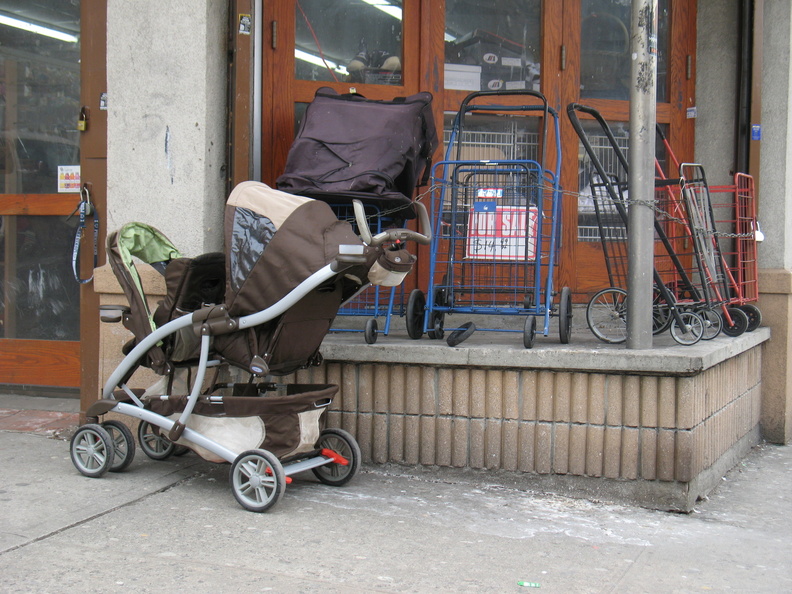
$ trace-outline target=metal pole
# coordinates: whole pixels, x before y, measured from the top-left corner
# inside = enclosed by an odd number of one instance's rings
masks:
[[[656,62],[657,43],[656,30],[657,0],[632,0],[631,39],[631,65],[629,174],[628,249],[629,254],[627,292],[627,349],[647,349],[652,347],[652,310],[654,219],[654,177],[657,67]]]
[[[263,0],[254,0],[253,13],[254,24],[253,29],[254,40],[253,61],[253,112],[252,135],[252,159],[253,163],[252,180],[261,181],[262,175],[262,76],[263,50],[263,39],[264,35],[263,24]]]

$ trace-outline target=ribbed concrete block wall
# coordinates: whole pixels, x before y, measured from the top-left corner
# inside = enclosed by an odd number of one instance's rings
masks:
[[[761,347],[756,347],[692,376],[667,376],[430,366],[373,363],[329,362],[321,367],[302,370],[286,381],[339,384],[340,391],[329,414],[329,424],[349,430],[358,439],[366,462],[515,471],[527,473],[570,475],[615,479],[689,482],[709,467],[759,424],[761,381]]]

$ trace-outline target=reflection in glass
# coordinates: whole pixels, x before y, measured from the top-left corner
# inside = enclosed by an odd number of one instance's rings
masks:
[[[630,74],[630,50],[631,0],[582,0],[581,13],[580,97],[585,98],[595,98],[625,100],[629,100]],[[667,102],[667,57],[669,29],[669,0],[659,0],[657,20],[657,101]]]
[[[461,137],[456,139],[455,146],[459,152],[448,157],[453,160],[524,160],[539,161],[540,118],[504,115],[486,115],[474,114],[466,117]],[[447,146],[453,122],[454,115],[446,115],[444,123],[444,142]]]
[[[58,192],[58,168],[79,166],[79,135],[77,121],[80,110],[80,7],[78,1],[38,0],[34,2],[18,2],[3,9],[4,16],[15,17],[0,24],[0,180],[0,200],[3,194],[50,194]],[[50,216],[2,216],[0,220],[0,338],[55,340],[79,340],[79,285],[72,276],[71,255],[77,218]]]
[[[578,175],[578,241],[600,242],[601,237],[595,209],[595,199],[600,199],[599,207],[605,209],[599,213],[604,229],[608,235],[605,239],[626,239],[626,230],[622,220],[614,209],[608,206],[610,199],[587,153],[581,144],[579,148]],[[581,124],[592,147],[605,172],[609,175],[614,186],[621,184],[623,188],[622,196],[628,201],[629,196],[626,186],[628,182],[627,175],[611,145],[598,123],[582,121]],[[608,122],[619,148],[629,164],[629,122]],[[655,157],[665,173],[667,171],[668,156],[659,135],[656,139]]]
[[[541,14],[542,0],[446,0],[445,64],[445,88],[463,90],[516,90],[520,89],[539,90],[540,82]]]
[[[295,76],[297,80],[402,85],[402,0],[297,0],[295,11]]]
[[[16,27],[0,23],[0,159],[0,193],[57,193],[58,166],[79,165],[79,135],[76,125],[80,108],[79,33],[79,4],[50,1],[38,2],[10,15],[16,17]],[[29,21],[49,26],[34,32],[22,29]],[[60,39],[51,37],[60,33]]]
[[[71,246],[78,221],[75,217],[71,218],[51,216],[5,216],[0,218],[0,266],[2,273],[0,280],[0,292],[2,296],[0,320],[0,337],[5,338],[56,340],[79,340],[79,284],[74,280],[71,265]]]

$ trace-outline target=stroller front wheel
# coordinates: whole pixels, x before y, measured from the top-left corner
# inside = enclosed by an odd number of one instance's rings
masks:
[[[113,466],[114,456],[114,443],[112,437],[104,428],[97,424],[87,424],[80,427],[71,439],[70,446],[70,453],[73,464],[83,475],[92,478],[98,478],[104,475]]]
[[[252,449],[239,454],[232,465],[229,478],[234,496],[241,506],[250,511],[257,512],[264,512],[277,503],[282,497],[285,491],[286,483],[286,476],[282,465],[276,456],[267,450],[259,449]]]
[[[322,483],[332,486],[342,486],[352,480],[359,470],[362,454],[359,446],[353,436],[344,430],[336,428],[329,428],[322,431],[316,445],[317,449],[328,449],[341,456],[346,460],[347,464],[333,462],[312,469],[313,473]]]

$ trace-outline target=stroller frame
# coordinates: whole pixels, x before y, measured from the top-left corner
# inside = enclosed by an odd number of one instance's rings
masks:
[[[320,432],[314,446],[290,451],[281,458],[262,446],[241,451],[221,443],[186,425],[200,407],[222,406],[233,401],[266,405],[279,398],[211,395],[216,389],[241,386],[214,383],[205,393],[203,387],[208,370],[231,362],[212,354],[212,338],[255,328],[286,314],[304,298],[346,275],[355,273],[361,267],[372,270],[373,264],[391,242],[413,241],[428,244],[431,237],[406,229],[391,229],[374,236],[365,228],[361,244],[338,245],[338,253],[334,260],[312,273],[269,307],[248,315],[232,316],[225,305],[208,305],[163,324],[138,341],[107,379],[100,399],[86,410],[87,423],[78,428],[70,443],[71,460],[81,473],[92,478],[102,477],[107,471],[121,471],[131,464],[135,449],[134,437],[124,423],[112,420],[99,424],[99,417],[107,413],[117,413],[140,421],[139,437],[141,450],[154,459],[166,459],[184,442],[213,454],[211,459],[231,463],[230,482],[234,496],[245,509],[258,512],[266,511],[280,500],[293,475],[310,469],[322,483],[337,486],[345,484],[354,477],[360,467],[361,451],[353,437],[341,429],[329,428]],[[188,328],[200,335],[200,352],[196,360],[184,363],[196,369],[187,399],[168,395],[155,396],[144,403],[143,395],[126,385],[132,374],[145,362],[147,353],[166,339]],[[331,385],[296,385],[295,388],[307,388],[307,408],[315,407],[317,430],[320,415],[331,403],[339,387]],[[269,376],[268,364],[261,357],[254,357],[248,366],[252,378]],[[117,321],[130,312],[128,306],[109,306],[103,310],[103,321]],[[153,410],[158,401],[169,407],[178,398],[180,406],[171,408],[179,417],[175,419]],[[418,213],[423,229],[430,229],[428,216],[421,204]],[[356,206],[358,225],[366,225],[363,207]],[[302,366],[318,364],[322,361],[317,354]],[[265,391],[275,386],[270,383],[255,384],[256,392],[263,384]],[[168,372],[172,381],[174,370],[172,366]]]

